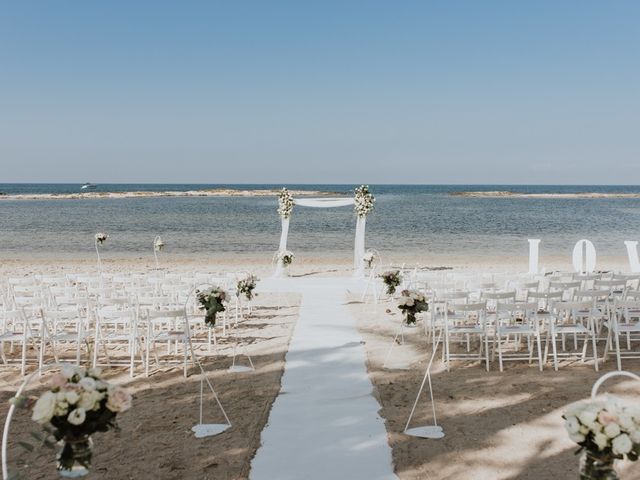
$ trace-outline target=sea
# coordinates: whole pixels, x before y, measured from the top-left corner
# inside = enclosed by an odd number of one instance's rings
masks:
[[[527,256],[529,238],[541,238],[541,255],[570,255],[576,241],[585,238],[593,242],[599,255],[621,257],[626,255],[624,240],[640,240],[640,198],[478,198],[452,195],[463,191],[508,191],[518,193],[640,193],[640,186],[482,185],[369,185],[376,198],[375,209],[366,219],[366,246],[391,254],[401,253],[423,257],[452,256],[482,257]],[[109,257],[144,257],[149,255],[156,235],[160,235],[166,245],[165,253],[178,257],[214,256],[220,254],[271,255],[277,249],[281,226],[275,197],[155,197],[149,198],[0,200],[0,259],[54,258],[91,258],[94,254],[93,234],[100,231],[111,235],[103,250]],[[352,255],[356,220],[352,206],[320,209],[297,206],[293,212],[289,234],[289,248],[299,256],[323,257]],[[327,191],[350,195],[356,185],[115,184],[100,184],[95,191],[108,192],[146,191],[181,191],[211,189],[278,189],[284,186],[293,190]],[[6,195],[23,194],[78,193],[80,184],[0,184],[0,192]]]

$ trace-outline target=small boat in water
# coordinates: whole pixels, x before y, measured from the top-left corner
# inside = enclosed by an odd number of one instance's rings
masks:
[[[81,190],[94,190],[96,189],[96,185],[91,183],[86,183],[81,186]]]

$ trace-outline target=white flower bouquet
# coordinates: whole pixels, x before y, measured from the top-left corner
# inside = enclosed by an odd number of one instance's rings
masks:
[[[88,472],[91,461],[91,445],[89,437],[96,432],[105,432],[111,429],[117,429],[116,415],[131,408],[132,396],[124,389],[110,384],[102,380],[100,368],[87,369],[70,365],[63,365],[60,373],[55,374],[50,380],[50,389],[36,399],[19,398],[14,400],[15,405],[32,409],[32,419],[42,425],[51,425],[52,429],[46,427],[58,441],[63,441],[64,445],[58,457],[58,469],[62,471],[73,470],[77,464]],[[79,444],[84,445],[81,456],[78,455]]]
[[[363,255],[363,256],[362,260],[366,263],[368,268],[372,268],[371,267],[373,263],[377,258],[377,257],[374,251],[370,250]]]
[[[625,458],[632,461],[636,461],[640,455],[640,405],[636,404],[628,406],[622,405],[615,397],[610,397],[606,400],[594,400],[579,402],[569,406],[563,416],[565,420],[565,427],[572,441],[578,444],[580,448],[576,453],[583,452],[582,478],[594,479],[618,477],[605,476],[603,472],[614,472],[613,467],[614,460]]]
[[[292,264],[293,263],[294,255],[291,251],[286,250],[284,251],[280,251],[276,253],[276,261],[280,262],[285,268]]]
[[[102,245],[108,238],[109,237],[108,234],[100,232],[95,234],[95,240],[98,244]]]
[[[402,311],[405,316],[405,323],[408,325],[415,325],[416,321],[416,314],[420,312],[428,311],[428,304],[424,295],[417,291],[413,290],[403,290],[398,301],[398,308]]]
[[[211,327],[215,327],[217,313],[224,312],[226,309],[224,303],[227,299],[227,294],[221,287],[217,287],[204,292],[197,292],[197,299],[200,305],[200,309],[205,311],[205,324]]]
[[[370,191],[368,185],[362,185],[355,189],[355,196],[354,198],[355,204],[354,208],[357,216],[360,217],[366,217],[370,211],[374,208],[375,199],[373,195]]]
[[[396,288],[400,285],[402,281],[402,277],[399,270],[391,270],[383,273],[378,276],[383,280],[383,282],[386,286],[386,292],[388,295],[392,295],[396,292]]]
[[[282,219],[286,219],[290,217],[292,213],[294,204],[293,196],[289,192],[285,187],[280,192],[278,196],[279,205],[278,209],[278,213]]]
[[[258,295],[253,292],[257,285],[258,277],[254,275],[250,275],[238,281],[236,286],[237,296],[244,295],[247,300],[252,300],[255,295]]]

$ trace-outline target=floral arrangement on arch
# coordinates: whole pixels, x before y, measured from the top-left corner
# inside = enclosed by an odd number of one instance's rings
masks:
[[[227,299],[227,292],[220,287],[216,287],[202,292],[198,291],[196,292],[200,310],[205,310],[205,324],[210,327],[214,327],[216,323],[216,317],[218,313],[226,311],[224,303]]]
[[[288,219],[291,215],[293,210],[294,202],[293,197],[290,193],[287,188],[282,188],[278,195],[278,200],[279,204],[278,211],[279,216],[283,219]]]
[[[355,205],[354,209],[358,217],[366,217],[370,211],[374,208],[375,199],[373,195],[370,191],[368,185],[362,185],[355,189]]]
[[[276,252],[275,257],[276,261],[282,264],[282,266],[287,267],[291,265],[293,263],[294,255],[291,251],[287,250],[282,251]]]
[[[578,402],[569,406],[563,416],[565,420],[565,427],[571,439],[581,447],[576,453],[583,453],[583,462],[581,469],[582,478],[604,479],[617,478],[602,475],[598,472],[613,471],[614,460],[625,458],[634,462],[640,457],[640,404],[622,405],[615,397],[610,397],[606,400],[594,400]]]
[[[105,233],[100,232],[95,234],[95,240],[98,244],[102,245],[107,240],[109,236]]]
[[[398,308],[402,311],[405,316],[405,323],[408,325],[415,325],[416,321],[416,314],[421,312],[428,311],[428,304],[424,295],[418,291],[412,290],[403,290],[398,301]]]
[[[97,432],[105,432],[112,429],[119,429],[116,420],[117,415],[129,409],[132,404],[132,397],[124,388],[109,384],[101,378],[101,370],[97,368],[87,369],[65,364],[59,373],[53,375],[50,381],[50,389],[37,398],[18,397],[11,401],[19,407],[32,409],[32,420],[44,426],[46,431],[54,437],[56,441],[63,441],[63,447],[58,456],[58,470],[69,471],[79,466],[88,471],[92,456],[90,436]],[[43,445],[52,446],[48,438],[44,437]]]
[[[254,275],[250,275],[238,281],[236,286],[237,296],[244,295],[247,300],[251,300],[258,295],[253,292],[257,285],[258,277]]]
[[[377,260],[377,256],[375,252],[372,250],[368,250],[363,256],[362,260],[365,262],[368,268],[371,268],[373,263]]]
[[[392,295],[396,293],[396,289],[402,282],[402,277],[399,270],[391,270],[383,273],[379,275],[383,282],[386,286],[386,292],[388,295]]]

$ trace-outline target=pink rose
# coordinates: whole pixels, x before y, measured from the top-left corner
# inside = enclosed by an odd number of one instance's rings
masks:
[[[604,426],[610,425],[608,424],[612,423],[617,423],[619,418],[615,415],[603,410],[598,415],[598,422]]]
[[[59,388],[66,384],[67,380],[65,376],[60,373],[56,373],[56,374],[52,376],[50,380],[50,384],[52,389]]]
[[[120,387],[113,387],[109,389],[107,402],[106,407],[113,412],[123,412],[127,410],[131,407],[132,399],[131,395],[124,389]]]

